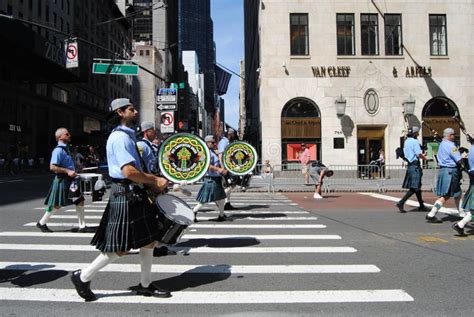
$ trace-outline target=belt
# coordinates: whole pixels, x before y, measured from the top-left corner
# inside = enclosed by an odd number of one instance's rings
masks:
[[[420,166],[420,162],[419,161],[415,161],[413,162],[409,162],[408,165],[411,166]]]
[[[124,185],[130,185],[134,183],[128,179],[123,179],[111,178],[111,181],[114,183]]]
[[[440,169],[447,168],[454,169],[458,169],[458,167],[456,166],[452,167],[446,166],[440,166]]]

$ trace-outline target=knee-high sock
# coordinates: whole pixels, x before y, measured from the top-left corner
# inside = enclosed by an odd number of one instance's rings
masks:
[[[424,202],[423,202],[421,189],[420,189],[415,192],[417,199],[419,203],[419,206],[422,207],[424,206]]]
[[[199,202],[200,203],[197,203],[193,209],[193,212],[196,213],[204,206],[204,204]]]
[[[81,275],[80,277],[81,281],[86,282],[91,281],[95,274],[107,265],[119,258],[119,256],[115,253],[100,253],[98,257],[86,268],[81,271]]]
[[[217,206],[219,209],[219,216],[224,216],[225,199],[221,199],[223,200],[219,200],[215,202]]]
[[[230,203],[230,198],[233,188],[231,187],[229,187],[225,189],[226,196],[225,203]]]
[[[437,200],[434,204],[431,210],[428,214],[429,217],[434,217],[438,211],[442,208],[443,204],[440,200]]]
[[[78,219],[78,222],[79,228],[84,228],[86,227],[84,211],[84,205],[77,205],[76,207],[76,211]]]
[[[140,282],[142,286],[146,288],[150,285],[152,281],[151,276],[151,272],[153,256],[153,248],[146,248],[142,247],[141,249],[140,247],[140,255],[141,275]]]
[[[45,211],[45,213],[41,219],[40,218],[40,222],[39,220],[40,225],[44,225],[48,222],[50,217],[56,212],[60,209],[58,208],[53,208],[53,210],[51,211]]]
[[[409,189],[403,197],[398,203],[398,204],[402,205],[406,204],[404,203],[416,192],[412,189]]]
[[[463,219],[457,223],[460,228],[464,228],[464,227],[468,222],[472,220],[471,212],[467,212]]]

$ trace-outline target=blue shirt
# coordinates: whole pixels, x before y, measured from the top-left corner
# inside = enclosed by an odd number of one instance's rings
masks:
[[[224,137],[219,141],[218,146],[218,154],[222,154],[224,151],[226,147],[229,143],[229,139],[225,137]]]
[[[469,172],[473,172],[474,170],[474,145],[471,145],[471,149],[470,149],[468,158],[469,166]]]
[[[108,164],[108,168],[110,177],[120,179],[125,179],[121,169],[124,165],[131,164],[141,172],[142,170],[139,153],[136,148],[136,139],[134,130],[122,125],[115,128],[108,138],[106,148]]]
[[[405,140],[403,152],[404,151],[405,158],[411,163],[418,159],[418,155],[422,153],[422,151],[419,143],[417,139],[410,137],[409,137]]]
[[[447,140],[443,140],[440,144],[437,155],[439,165],[442,167],[456,167],[457,165],[456,163],[461,160],[461,156],[458,148],[455,144],[454,142]]]
[[[220,162],[218,156],[215,154],[213,149],[210,149],[211,156],[210,159],[210,166],[220,167]],[[218,177],[222,175],[221,174],[215,171],[213,171],[209,168],[206,174],[206,176],[214,177]]]
[[[59,141],[56,148],[52,151],[52,154],[50,162],[51,165],[55,165],[59,167],[64,168],[71,170],[75,170],[74,162],[72,157],[69,153],[69,149],[65,151],[64,147],[68,148],[66,144],[60,141]]]
[[[143,140],[137,142],[137,147],[139,151],[140,155],[141,155],[149,173],[156,173],[157,169],[157,159],[152,143],[145,139],[141,139]]]

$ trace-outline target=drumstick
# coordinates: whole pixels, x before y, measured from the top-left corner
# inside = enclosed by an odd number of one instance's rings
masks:
[[[174,184],[173,187],[173,191],[176,192],[181,191],[184,195],[189,197],[192,196],[192,193],[188,190],[182,187],[184,186],[179,184]]]

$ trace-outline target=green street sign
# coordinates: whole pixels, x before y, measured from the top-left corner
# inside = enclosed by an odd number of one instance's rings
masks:
[[[139,68],[137,65],[123,64],[98,63],[93,63],[92,73],[97,74],[123,75],[128,75],[137,76],[138,74]]]

